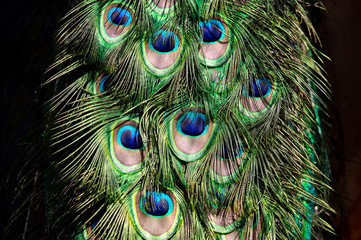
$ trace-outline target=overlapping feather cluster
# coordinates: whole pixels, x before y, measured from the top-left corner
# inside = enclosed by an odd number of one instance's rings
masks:
[[[309,39],[313,37],[317,38],[305,8],[319,5],[318,1],[282,0],[82,0],[67,14],[58,36],[58,55],[53,68],[58,71],[48,82],[60,89],[52,99],[49,107],[48,128],[50,135],[45,194],[47,225],[50,235],[60,239],[303,239],[318,238],[317,227],[328,228],[328,224],[319,217],[319,209],[330,209],[327,203],[328,183],[327,157],[324,149],[318,113],[322,100],[316,93],[327,94],[328,88],[320,67],[310,53],[318,54]]]

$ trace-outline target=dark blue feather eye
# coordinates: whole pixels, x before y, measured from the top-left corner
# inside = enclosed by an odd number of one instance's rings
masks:
[[[109,76],[105,76],[101,78],[99,85],[99,91],[102,93],[107,90],[108,90],[110,86],[109,81],[110,83],[110,78]]]
[[[118,26],[122,26],[125,27],[129,25],[131,23],[132,19],[130,12],[122,8],[118,7],[113,7],[108,11],[107,16],[108,21]]]
[[[143,212],[148,215],[155,217],[163,217],[170,214],[173,210],[173,202],[170,197],[166,194],[165,193],[153,192],[147,192],[145,196],[141,199],[140,203],[140,207]]]
[[[246,93],[245,88],[243,91],[243,95],[246,96],[253,98],[261,98],[265,97],[271,92],[271,88],[272,86],[270,80],[265,77],[260,77],[262,78],[252,79],[250,80],[249,85],[248,96]]]
[[[179,40],[177,36],[177,35],[170,31],[160,30],[149,40],[149,45],[152,49],[153,50],[162,53],[167,53],[176,51],[179,47]]]
[[[110,76],[105,73],[103,73],[98,77],[96,87],[97,93],[102,93],[110,90],[115,88],[115,87],[119,85],[120,84],[116,81]]]
[[[208,129],[208,125],[204,114],[196,112],[187,112],[180,117],[177,122],[177,127],[178,131],[186,135],[193,137],[197,137],[203,135]]]
[[[117,170],[123,173],[132,173],[142,168],[143,166],[142,162],[146,154],[145,151],[147,143],[143,141],[141,135],[139,131],[139,124],[137,118],[127,118],[131,116],[129,116],[122,119],[122,120],[114,124],[111,134],[109,134],[108,143],[110,146],[109,153],[111,160],[112,166]]]
[[[214,128],[213,123],[210,118],[206,117],[204,113],[204,108],[200,107],[190,107],[181,109],[174,114],[171,118],[172,124],[170,124],[169,129],[168,135],[170,144],[172,149],[177,156],[181,159],[185,161],[194,161],[198,159],[206,153],[209,148],[209,143],[214,136],[213,132]]]
[[[119,144],[128,149],[133,150],[138,150],[143,148],[142,138],[141,137],[138,129],[133,126],[129,125],[125,125],[119,129],[117,136],[117,140]]]
[[[221,40],[224,36],[225,29],[221,22],[217,20],[208,20],[210,21],[205,21],[200,23],[200,27],[202,31],[203,39],[202,37],[203,43],[213,43]]]

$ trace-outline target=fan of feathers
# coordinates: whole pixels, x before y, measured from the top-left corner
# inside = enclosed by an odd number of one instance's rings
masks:
[[[333,211],[327,203],[330,189],[328,160],[319,116],[325,107],[323,99],[329,95],[329,87],[320,64],[322,54],[313,45],[318,39],[309,17],[308,8],[323,7],[317,0],[81,0],[64,16],[57,37],[57,55],[48,72],[55,72],[44,85],[52,87],[55,92],[47,103],[42,141],[42,171],[38,173],[44,183],[38,193],[44,206],[45,228],[49,237],[56,239],[291,239],[321,239],[320,229],[332,231],[330,225],[321,217],[321,213]]]

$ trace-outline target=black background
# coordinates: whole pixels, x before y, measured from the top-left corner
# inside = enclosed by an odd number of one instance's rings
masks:
[[[1,103],[0,114],[1,156],[0,167],[1,215],[0,235],[9,215],[11,202],[16,183],[14,173],[23,163],[19,150],[26,146],[29,140],[26,136],[42,124],[42,95],[38,95],[40,84],[45,80],[44,71],[52,61],[53,42],[51,40],[59,18],[64,15],[68,7],[68,2],[64,0],[60,1],[52,0],[19,0],[17,1],[1,1],[1,8],[0,48],[1,56],[0,95]],[[333,91],[332,102],[329,107],[331,128],[327,129],[328,133],[332,137],[330,143],[334,185],[336,191],[331,198],[333,204],[339,215],[332,218],[339,233],[339,238],[361,240],[361,234],[361,89],[361,57],[361,0],[328,0],[324,3],[328,11],[324,12],[315,11],[314,22],[323,44],[322,51],[331,58],[331,61],[325,59],[325,67]],[[12,173],[9,178],[8,172]]]

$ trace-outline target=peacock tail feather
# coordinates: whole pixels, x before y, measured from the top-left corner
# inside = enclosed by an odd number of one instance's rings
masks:
[[[318,0],[79,0],[64,18],[57,36],[58,55],[49,71],[56,72],[45,84],[56,86],[56,92],[48,103],[46,130],[44,135],[47,149],[44,193],[46,227],[50,236],[57,239],[318,239],[320,229],[333,230],[320,216],[321,211],[332,211],[328,204],[329,180],[328,160],[322,135],[319,113],[324,107],[323,99],[329,95],[329,87],[319,63],[321,54],[311,43],[318,40],[307,11],[309,7],[323,7]]]

